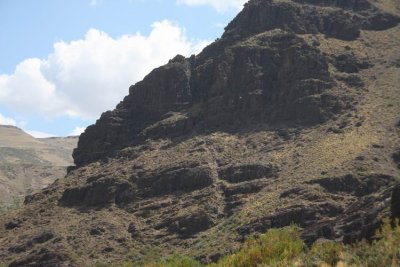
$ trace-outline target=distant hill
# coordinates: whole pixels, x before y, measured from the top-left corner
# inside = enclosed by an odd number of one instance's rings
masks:
[[[36,139],[17,127],[11,126],[0,125],[0,213],[19,205],[23,200],[26,194],[36,191],[45,187],[54,181],[55,179],[63,177],[66,173],[66,166],[73,165],[72,156],[72,151],[76,146],[78,137],[52,138]]]

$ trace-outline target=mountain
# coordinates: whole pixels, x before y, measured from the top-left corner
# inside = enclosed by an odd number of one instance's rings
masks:
[[[70,170],[67,176],[26,200],[24,208],[3,218],[4,229],[0,230],[0,260],[13,266],[83,266],[133,263],[138,265],[179,253],[207,262],[215,261],[224,255],[238,249],[246,238],[276,228],[297,224],[302,228],[302,238],[309,244],[323,238],[348,243],[364,238],[371,238],[383,218],[400,214],[400,190],[398,186],[400,155],[400,25],[400,6],[398,1],[344,0],[251,0],[227,27],[222,37],[195,56],[187,58],[178,55],[167,64],[154,70],[142,81],[130,87],[129,94],[113,111],[105,112],[98,121],[83,133],[73,154],[76,167]]]
[[[36,192],[54,182],[57,178],[61,178],[65,176],[67,166],[73,165],[72,150],[76,147],[77,143],[78,137],[54,138],[37,139],[24,132],[17,127],[11,126],[0,125],[0,209],[4,211],[19,205],[26,195],[33,192]]]

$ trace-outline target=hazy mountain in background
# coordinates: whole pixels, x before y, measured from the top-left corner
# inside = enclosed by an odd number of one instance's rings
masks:
[[[79,137],[53,138],[36,139],[17,127],[11,126],[0,125],[0,211],[3,212],[20,204],[26,195],[37,191],[49,185],[57,179],[65,176],[66,172],[66,167],[73,165],[72,154],[72,150],[76,147],[78,138]]]

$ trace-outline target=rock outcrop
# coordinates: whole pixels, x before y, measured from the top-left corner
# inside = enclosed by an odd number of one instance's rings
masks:
[[[333,38],[352,40],[358,38],[362,29],[373,30],[383,30],[396,26],[400,18],[379,10],[367,1],[287,1],[253,0],[248,3],[240,14],[228,25],[222,38],[208,47],[199,56],[187,58],[178,55],[166,65],[153,71],[142,81],[131,87],[127,96],[114,111],[104,113],[98,122],[84,133],[74,154],[75,164],[80,165],[100,159],[114,151],[130,145],[137,144],[148,138],[172,137],[213,128],[225,128],[230,124],[242,125],[242,121],[263,122],[274,124],[288,122],[303,125],[310,125],[323,122],[342,110],[347,102],[331,92],[335,84],[328,69],[328,62],[333,60],[336,68],[341,72],[354,73],[369,67],[369,63],[361,60],[351,53],[333,55],[333,59],[323,55],[318,48],[307,43],[300,35],[322,33]],[[173,112],[180,112],[182,116],[172,116]],[[160,125],[160,121],[166,122]]]
[[[279,30],[275,30],[251,37],[226,48],[218,57],[207,57],[207,50],[196,58],[185,59],[179,56],[168,64],[152,72],[141,82],[130,88],[130,95],[119,104],[116,110],[103,114],[98,123],[88,128],[79,141],[79,146],[74,152],[75,164],[80,165],[105,157],[111,152],[127,146],[137,144],[149,138],[159,138],[179,136],[193,132],[201,132],[230,127],[239,127],[244,122],[268,122],[272,124],[290,122],[302,125],[309,125],[323,122],[345,107],[339,97],[333,97],[330,91],[334,83],[329,73],[327,59],[316,49],[294,34]],[[173,116],[171,112],[183,113],[181,117]]]

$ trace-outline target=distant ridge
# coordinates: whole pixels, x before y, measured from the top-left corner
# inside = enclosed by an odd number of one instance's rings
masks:
[[[14,207],[23,201],[24,197],[29,193],[35,192],[51,184],[55,179],[63,177],[66,173],[66,168],[73,164],[72,159],[72,151],[76,146],[78,137],[58,138],[51,138],[37,139],[26,133],[18,127],[7,125],[0,125],[0,211],[4,211]]]

